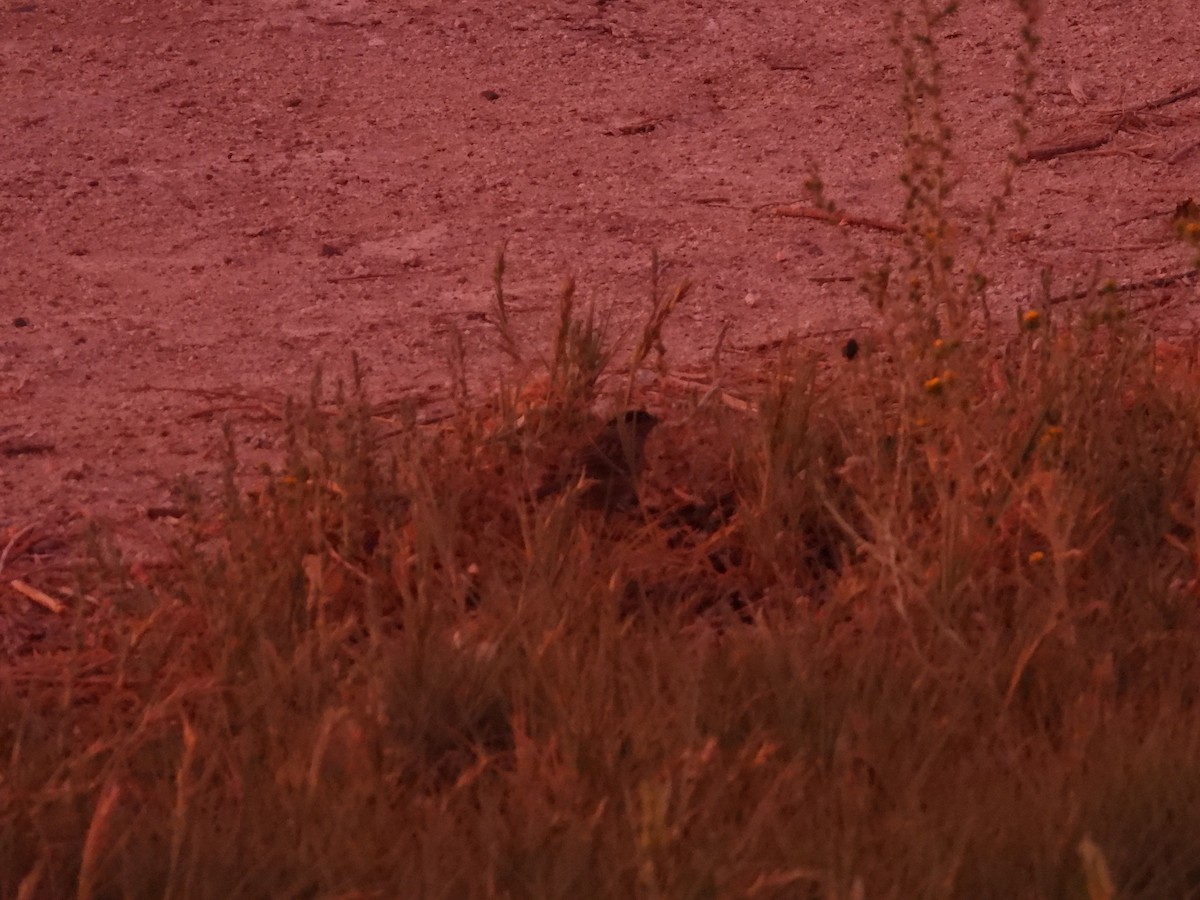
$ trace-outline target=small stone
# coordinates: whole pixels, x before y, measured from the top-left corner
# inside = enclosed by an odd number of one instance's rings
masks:
[[[748,292],[743,299],[743,304],[749,308],[757,307],[758,302],[758,297],[752,292]]]
[[[489,89],[481,92],[481,96],[488,101],[495,101],[500,98],[500,94],[498,92]]]
[[[18,328],[26,327],[30,325],[30,321],[25,317],[19,316],[13,319],[13,325]]]

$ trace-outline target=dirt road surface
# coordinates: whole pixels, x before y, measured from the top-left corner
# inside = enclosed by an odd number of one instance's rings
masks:
[[[422,408],[444,402],[449,334],[459,329],[482,374],[500,367],[490,316],[490,274],[498,245],[508,241],[509,285],[517,329],[535,346],[550,330],[559,280],[573,272],[582,298],[612,309],[619,329],[644,312],[650,251],[659,249],[668,277],[691,277],[698,288],[667,330],[672,357],[683,364],[705,358],[723,328],[735,353],[789,333],[818,334],[871,321],[852,279],[868,260],[900,249],[892,232],[771,215],[771,205],[802,202],[811,159],[833,198],[851,214],[888,223],[901,218],[901,70],[880,3],[867,1],[513,0],[504,3],[422,0],[4,0],[0,16],[0,537],[32,525],[52,536],[99,517],[132,552],[149,552],[178,475],[211,480],[220,467],[220,421],[230,417],[249,456],[270,454],[277,441],[279,397],[303,392],[316,365],[344,375],[352,349],[362,356],[374,397],[411,397]],[[1062,288],[1096,270],[1133,280],[1187,269],[1189,255],[1171,238],[1170,211],[1200,191],[1200,96],[1145,106],[1196,85],[1200,32],[1193,0],[1064,0],[1046,6],[1031,143],[1044,148],[1101,137],[1095,148],[1034,161],[1018,174],[1012,212],[991,247],[996,304],[1027,302],[1047,265]],[[969,0],[942,32],[950,123],[957,139],[955,214],[978,224],[1009,149],[1019,22],[1009,2]],[[1157,305],[1160,327],[1189,327],[1198,289],[1186,279],[1167,289],[1132,293],[1131,303]]]

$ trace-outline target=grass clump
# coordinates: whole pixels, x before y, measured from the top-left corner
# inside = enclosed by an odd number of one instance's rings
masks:
[[[495,418],[417,426],[382,441],[356,386],[330,418],[319,398],[290,412],[288,460],[251,495],[230,488],[217,524],[198,515],[171,568],[140,582],[114,571],[80,589],[100,602],[68,655],[11,661],[3,685],[0,893],[13,896],[473,896],[1084,897],[1096,878],[1128,897],[1189,896],[1200,883],[1200,723],[1197,718],[1198,413],[1185,363],[1165,360],[1133,323],[1039,322],[989,350],[976,342],[928,353],[961,374],[932,390],[921,360],[870,349],[830,370],[802,352],[782,360],[754,415],[680,399],[657,436],[641,509],[609,515],[579,508],[570,489],[537,502],[520,482],[522,426]]]
[[[63,658],[15,660],[0,683],[4,777],[0,798],[0,894],[16,896],[327,896],[998,897],[1189,896],[1200,884],[1200,771],[1197,453],[1198,414],[1189,359],[1167,358],[1127,319],[1056,321],[1025,315],[1000,343],[871,348],[833,368],[798,350],[780,360],[754,414],[677,397],[657,435],[639,509],[607,515],[579,507],[573,488],[536,501],[525,428],[553,434],[546,409],[515,415],[516,404],[381,438],[359,384],[330,408],[319,391],[289,412],[287,460],[252,494],[229,488],[218,522],[197,516],[170,569],[139,582],[115,569],[79,589],[101,603]]]
[[[442,422],[377,421],[360,378],[330,394],[320,381],[286,413],[286,458],[251,492],[237,487],[233,454],[218,514],[196,505],[168,567],[151,575],[111,561],[81,573],[77,594],[93,601],[63,652],[7,660],[0,683],[0,892],[2,897],[389,897],[1163,898],[1200,894],[1200,499],[1195,358],[1165,349],[1103,297],[1075,317],[1022,309],[1005,329],[968,302],[986,284],[942,251],[947,147],[912,143],[935,163],[933,180],[915,178],[909,279],[872,278],[886,327],[835,366],[814,350],[785,349],[751,405],[720,403],[721,391],[652,396],[661,419],[636,507],[587,509],[584,479],[542,492],[543,478],[606,420],[651,398],[638,372],[663,353],[663,327],[688,290],[653,287],[651,309],[622,384],[604,326],[564,288],[544,375],[479,402],[458,359],[458,412]],[[506,318],[502,258],[495,276],[503,346],[522,368],[530,365]]]

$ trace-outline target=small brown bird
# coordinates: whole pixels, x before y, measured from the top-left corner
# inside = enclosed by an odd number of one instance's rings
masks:
[[[563,475],[541,486],[536,496],[541,499],[583,482],[578,497],[581,506],[607,513],[635,507],[638,501],[637,483],[645,464],[645,443],[650,433],[659,422],[658,418],[644,409],[628,411],[609,421],[599,433],[575,455]]]

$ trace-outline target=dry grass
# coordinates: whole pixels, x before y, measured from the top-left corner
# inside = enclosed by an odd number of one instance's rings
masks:
[[[886,326],[838,364],[794,347],[766,365],[754,410],[731,409],[714,389],[660,394],[641,511],[608,515],[580,508],[581,485],[537,502],[538,478],[598,422],[596,407],[644,402],[639,369],[661,351],[666,317],[687,291],[659,289],[625,381],[611,376],[612,349],[595,317],[576,309],[568,283],[543,380],[470,403],[463,361],[459,415],[434,427],[411,423],[382,438],[360,383],[335,392],[333,419],[321,384],[287,413],[287,458],[250,494],[230,480],[217,517],[197,503],[168,569],[136,574],[98,549],[76,592],[96,602],[78,621],[70,653],[9,659],[0,675],[0,894],[13,897],[834,898],[1157,898],[1200,896],[1200,415],[1194,358],[1159,346],[1102,293],[1069,322],[1024,309],[1013,326],[980,314],[986,281],[944,252],[947,150],[928,93],[937,65],[917,36],[940,21],[931,13],[901,35],[913,115],[909,258],[868,278]],[[497,266],[497,318],[504,324],[503,265]],[[505,331],[502,346],[525,365],[521,344]]]
[[[299,406],[290,414],[290,458],[253,496],[229,489],[218,528],[198,512],[171,568],[139,583],[113,562],[79,587],[103,603],[78,625],[78,650],[60,659],[18,658],[0,681],[5,765],[0,800],[0,894],[7,896],[467,896],[1088,897],[1086,859],[1106,870],[1120,897],[1190,896],[1200,887],[1200,775],[1197,424],[1192,360],[1162,357],[1139,330],[1121,319],[1056,326],[1041,318],[993,344],[865,346],[857,359],[827,370],[805,355],[779,361],[756,416],[679,400],[657,441],[643,513],[605,516],[578,508],[575,492],[531,502],[534,465],[566,414],[491,413],[375,443],[361,392],[350,395],[336,421]],[[536,424],[541,453],[525,447]]]

